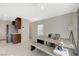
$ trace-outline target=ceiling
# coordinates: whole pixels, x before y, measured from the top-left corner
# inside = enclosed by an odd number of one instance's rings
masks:
[[[12,17],[17,17],[17,16],[30,20],[32,22],[39,20],[41,20],[47,18],[56,16],[68,13],[76,11],[76,8],[78,4],[72,3],[0,3],[0,19],[7,20],[11,20]]]

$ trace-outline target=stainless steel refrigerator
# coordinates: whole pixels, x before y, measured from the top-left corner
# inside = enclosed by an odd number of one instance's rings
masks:
[[[17,31],[17,30],[14,25],[10,24],[7,24],[6,27],[6,42],[8,43],[12,42],[12,38],[11,37],[12,33],[16,33]]]

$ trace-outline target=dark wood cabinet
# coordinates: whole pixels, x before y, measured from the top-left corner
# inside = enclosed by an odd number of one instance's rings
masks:
[[[17,17],[15,20],[15,26],[17,29],[21,29],[21,18]]]
[[[12,40],[14,44],[19,43],[21,43],[21,34],[17,33],[13,33],[15,34],[12,34]]]
[[[15,44],[17,43],[21,43],[21,33],[19,33],[19,30],[21,30],[21,24],[22,18],[18,17],[13,21],[12,20],[12,24],[10,24],[6,25],[6,41],[7,43],[12,42]]]

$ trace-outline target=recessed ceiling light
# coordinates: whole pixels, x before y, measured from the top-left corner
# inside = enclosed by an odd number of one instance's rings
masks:
[[[41,9],[44,9],[44,6],[41,6]]]

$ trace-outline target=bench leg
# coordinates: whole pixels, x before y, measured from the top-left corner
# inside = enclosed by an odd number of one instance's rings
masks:
[[[31,44],[31,51],[35,50],[35,46],[32,46]]]

